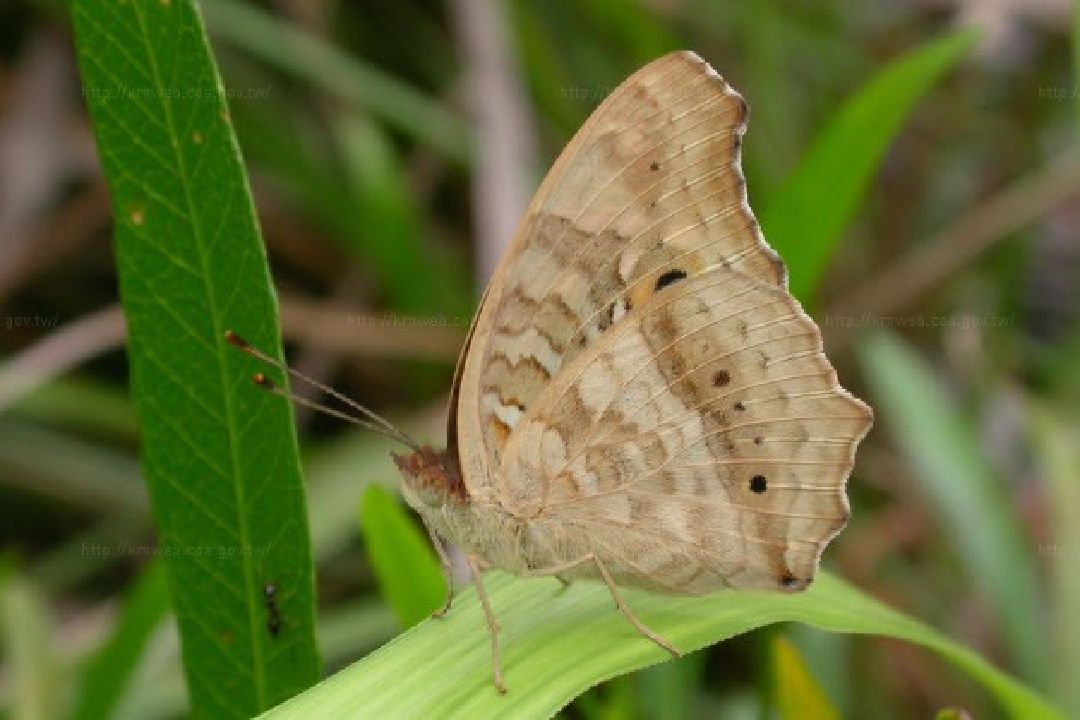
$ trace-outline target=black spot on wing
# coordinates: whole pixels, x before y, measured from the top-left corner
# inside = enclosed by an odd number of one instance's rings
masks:
[[[764,475],[756,475],[751,478],[749,486],[751,491],[757,494],[763,494],[767,489],[767,481]]]
[[[664,273],[658,277],[654,288],[658,291],[687,277],[687,274],[684,270],[674,269]]]

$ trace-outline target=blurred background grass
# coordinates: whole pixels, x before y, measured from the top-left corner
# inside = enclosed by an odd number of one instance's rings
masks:
[[[1071,5],[1064,0],[754,3],[689,0],[547,2],[215,1],[204,8],[249,170],[280,297],[290,360],[428,438],[441,438],[446,388],[476,297],[543,171],[586,116],[628,73],[670,48],[696,49],[747,98],[753,111],[743,151],[752,203],[762,215],[839,106],[891,59],[962,25],[982,30],[975,49],[924,97],[889,150],[815,289],[804,292],[844,384],[875,406],[879,422],[861,449],[850,489],[855,517],[827,554],[827,564],[855,584],[957,638],[1080,714],[1075,668],[1080,667],[1080,455],[1080,238],[1080,165],[1073,150],[1080,123]],[[66,10],[60,3],[10,1],[0,7],[0,539],[1,712],[16,717],[30,696],[56,717],[94,674],[130,665],[135,676],[114,717],[181,717],[186,710],[173,630],[155,563],[149,510],[137,463],[137,428],[129,399],[106,192],[79,89]],[[595,689],[566,711],[567,718],[759,717],[792,706],[779,678],[794,677],[846,717],[925,717],[947,706],[993,716],[984,695],[927,653],[899,643],[834,636],[794,627],[763,631]],[[320,641],[330,670],[362,656],[408,623],[385,605],[356,521],[366,486],[397,482],[383,442],[300,412],[318,576]],[[800,241],[789,232],[775,243],[787,249]],[[793,282],[814,269],[792,265]],[[844,138],[856,151],[867,137]]]

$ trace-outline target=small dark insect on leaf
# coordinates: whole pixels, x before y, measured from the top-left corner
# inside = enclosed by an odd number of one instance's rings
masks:
[[[271,636],[276,638],[279,635],[282,624],[282,619],[276,602],[277,594],[277,589],[275,583],[267,583],[263,589],[264,601],[268,616],[267,619],[267,629]]]

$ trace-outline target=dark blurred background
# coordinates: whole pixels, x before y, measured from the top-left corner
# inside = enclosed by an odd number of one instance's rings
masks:
[[[1073,149],[1080,130],[1080,102],[1071,33],[1074,9],[1066,0],[845,0],[734,2],[695,0],[540,2],[278,0],[256,4],[221,0],[203,5],[251,179],[280,300],[288,356],[294,364],[431,439],[439,439],[453,364],[480,290],[545,169],[589,113],[628,73],[670,49],[694,48],[749,100],[752,115],[743,150],[751,201],[760,213],[843,102],[887,63],[926,41],[969,25],[983,30],[977,47],[918,103],[876,175],[809,303],[843,383],[876,407],[878,423],[862,447],[850,487],[854,520],[827,553],[827,566],[866,591],[926,621],[1080,713],[1070,675],[1079,663],[1080,463],[1080,162]],[[138,468],[136,423],[128,393],[108,201],[80,88],[66,7],[60,3],[0,1],[0,589],[4,655],[0,662],[0,715],[10,716],[29,662],[62,692],[75,667],[110,632],[119,602],[148,559],[133,550],[152,539],[150,512]],[[356,528],[356,507],[365,484],[395,482],[384,443],[300,410],[297,415],[310,493],[324,657],[333,668],[355,660],[398,631],[373,582]],[[900,643],[835,636],[792,626],[784,629],[837,709],[851,717],[922,718],[950,705],[993,717],[986,695],[928,653]],[[760,717],[765,632],[716,646],[687,665],[689,717]],[[178,718],[186,711],[172,624],[156,633],[120,716]],[[567,717],[647,717],[648,671],[601,687],[565,711]]]

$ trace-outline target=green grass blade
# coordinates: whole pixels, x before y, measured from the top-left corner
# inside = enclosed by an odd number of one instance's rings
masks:
[[[8,716],[14,719],[59,718],[65,678],[59,672],[59,663],[54,653],[52,624],[48,612],[48,606],[33,583],[5,563],[0,568],[0,654],[4,661],[4,671],[10,702]]]
[[[1046,490],[1051,511],[1051,536],[1048,542],[1040,546],[1040,556],[1049,557],[1053,589],[1054,664],[1057,696],[1073,717],[1080,717],[1080,687],[1075,678],[1076,669],[1080,667],[1080,575],[1075,568],[1080,554],[1080,523],[1076,522],[1075,514],[1080,505],[1080,418],[1062,408],[1043,407],[1031,401],[1028,408],[1032,443],[1042,475],[1047,484]]]
[[[509,694],[499,697],[492,686],[489,639],[473,587],[460,594],[446,618],[426,620],[371,655],[262,716],[269,719],[324,717],[463,718],[496,717],[503,719],[550,717],[576,696],[601,681],[663,661],[671,656],[637,634],[614,608],[608,591],[601,583],[581,582],[564,591],[555,579],[519,580],[502,573],[488,573],[484,578],[499,624]],[[983,685],[1011,717],[1027,720],[1060,717],[1045,701],[974,653],[928,627],[877,602],[823,571],[806,593],[726,592],[704,597],[673,598],[626,590],[627,602],[645,623],[687,652],[771,623],[790,621],[808,623],[830,631],[895,637],[930,648]]]
[[[100,382],[75,378],[59,377],[36,389],[12,405],[9,412],[14,416],[65,429],[75,430],[81,434],[127,442],[137,438],[137,425],[132,404],[127,394],[120,389]]]
[[[701,9],[710,14],[731,16],[720,18],[720,22],[730,23],[736,28],[732,39],[740,44],[737,51],[745,64],[745,78],[740,80],[740,91],[751,107],[752,141],[742,145],[744,169],[756,197],[768,198],[773,196],[778,185],[788,174],[797,158],[802,139],[799,134],[809,122],[792,123],[790,119],[802,110],[796,104],[797,89],[790,80],[788,59],[793,54],[781,0],[765,0],[752,3],[738,3],[727,6],[709,3]]]
[[[773,681],[775,690],[776,702],[781,720],[839,720],[840,716],[806,665],[802,657],[794,645],[782,635],[776,635],[772,640],[771,648]]]
[[[74,720],[92,720],[111,717],[129,684],[144,649],[151,635],[169,615],[170,605],[168,590],[163,566],[155,561],[146,569],[130,591],[111,637],[90,659],[83,671],[73,711],[70,716]]]
[[[786,628],[784,632],[786,638],[796,649],[804,660],[813,670],[814,679],[820,684],[821,688],[841,717],[847,717],[852,714],[854,689],[861,681],[860,676],[850,670],[856,663],[852,656],[854,643],[854,638],[849,635],[823,632],[807,625],[794,625]]]
[[[790,291],[804,302],[809,299],[823,274],[830,256],[855,212],[887,150],[917,101],[928,92],[938,78],[958,61],[974,43],[977,35],[968,30],[927,43],[889,64],[843,105],[820,133],[790,177],[769,201],[761,220],[765,235],[790,267]]]
[[[465,311],[468,283],[464,278],[457,278],[458,298],[451,291],[452,284],[443,281],[443,275],[458,275],[453,268],[441,267],[425,246],[423,239],[431,235],[422,222],[425,215],[412,196],[409,183],[392,141],[383,128],[359,114],[350,114],[334,124],[348,187],[347,193],[349,217],[343,218],[344,228],[354,245],[354,250],[381,280],[393,309],[414,314]],[[416,282],[417,277],[430,278],[424,282]]]
[[[1071,30],[1072,70],[1073,87],[1076,88],[1080,83],[1080,0],[1073,0],[1072,6],[1072,26]],[[1080,130],[1080,93],[1076,93],[1074,89],[1072,93],[1074,104],[1075,121],[1077,124],[1077,129]]]
[[[298,29],[252,5],[231,0],[215,0],[204,5],[207,18],[215,37],[238,47],[290,74],[356,105],[386,123],[443,153],[446,157],[464,163],[468,161],[468,133],[463,122],[438,101],[369,65],[340,51],[316,36]]]
[[[578,5],[580,11],[588,20],[591,27],[601,28],[619,41],[624,54],[637,64],[644,65],[666,53],[679,49],[682,43],[664,20],[657,15],[654,9],[646,4],[628,3],[618,0],[586,0]]]
[[[360,527],[367,553],[378,580],[381,593],[403,627],[408,628],[420,622],[441,606],[445,598],[445,585],[441,569],[427,538],[416,526],[400,505],[395,496],[382,486],[372,484],[364,493],[360,513]]]
[[[116,253],[123,305],[129,328],[128,354],[141,434],[141,457],[181,633],[185,669],[195,715],[215,718],[250,717],[313,683],[318,677],[311,556],[295,438],[288,404],[253,388],[249,379],[258,364],[223,342],[223,331],[232,327],[269,352],[280,354],[276,305],[238,149],[201,19],[191,1],[115,3],[104,0],[79,0],[72,9],[80,67],[114,211]],[[263,589],[271,581],[278,587],[277,604],[283,623],[280,634],[270,633]]]
[[[147,513],[147,500],[138,475],[138,464],[130,454],[100,443],[94,443],[76,435],[31,423],[0,418],[0,465],[6,469],[0,477],[0,486],[13,485],[37,495],[113,517],[131,519],[144,518]]]
[[[1022,537],[1003,489],[980,451],[970,423],[949,400],[947,392],[924,361],[897,337],[883,332],[866,337],[857,347],[882,427],[894,436],[915,470],[914,476],[950,537],[955,553],[963,560],[972,580],[990,600],[1010,655],[1023,677],[1045,684],[1049,671],[1039,602],[1036,596],[1037,580],[1034,561]]]

